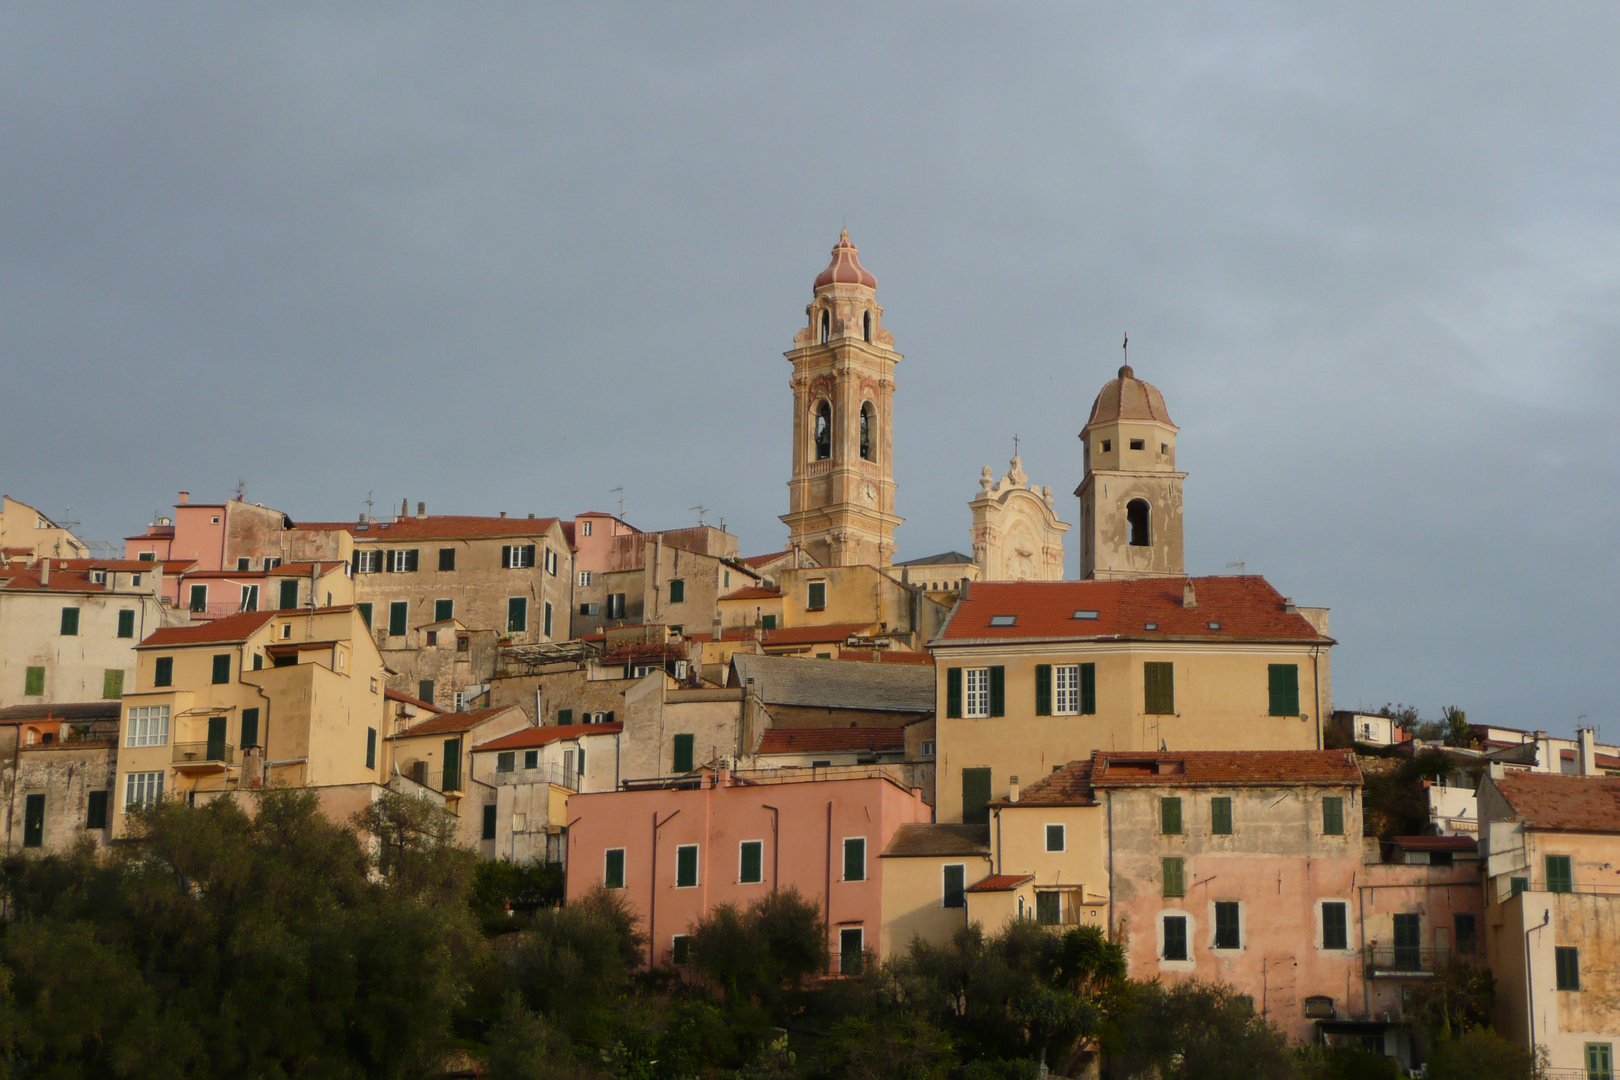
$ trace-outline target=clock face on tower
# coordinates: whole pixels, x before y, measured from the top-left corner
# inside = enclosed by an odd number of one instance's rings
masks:
[[[864,483],[861,489],[861,495],[864,500],[869,503],[875,503],[877,495],[877,490],[874,484],[868,481]]]

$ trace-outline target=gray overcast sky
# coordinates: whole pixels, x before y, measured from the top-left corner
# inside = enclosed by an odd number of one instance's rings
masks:
[[[902,558],[964,548],[980,466],[1004,468],[1017,432],[1031,478],[1067,495],[1081,479],[1077,433],[1129,330],[1136,372],[1160,387],[1182,432],[1189,570],[1217,574],[1239,559],[1300,602],[1333,607],[1336,704],[1461,704],[1475,719],[1568,731],[1583,712],[1620,740],[1615,658],[1620,310],[1620,13],[1612,5],[902,6],[512,6],[12,5],[0,14],[0,489],[55,513],[70,505],[89,539],[135,533],[182,488],[218,500],[245,477],[249,497],[310,520],[424,499],[432,512],[563,514],[616,507],[608,488],[626,487],[628,519],[644,528],[688,524],[705,504],[755,552],[781,547],[789,460],[788,346],[844,220],[873,274],[900,352],[895,441]]]

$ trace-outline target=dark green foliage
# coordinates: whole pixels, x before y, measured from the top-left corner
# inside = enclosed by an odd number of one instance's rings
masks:
[[[1251,999],[1228,986],[1193,980],[1167,988],[1156,982],[1131,984],[1129,1007],[1123,1010],[1111,1040],[1127,1076],[1156,1075],[1163,1080],[1282,1080],[1297,1075],[1284,1035],[1256,1012]]]
[[[728,905],[719,906],[691,929],[694,968],[731,1003],[754,1001],[771,1007],[779,1002],[783,993],[798,988],[807,977],[826,971],[829,950],[818,906],[804,899],[795,888],[765,896],[741,912]]]
[[[1435,978],[1423,980],[1408,991],[1408,1010],[1418,1025],[1431,1039],[1443,1041],[1489,1027],[1495,1004],[1494,977],[1489,969],[1473,963],[1454,959],[1434,974]]]
[[[1400,1074],[1397,1059],[1356,1046],[1342,1046],[1330,1048],[1311,1046],[1298,1051],[1298,1074],[1302,1080],[1398,1080]]]
[[[1533,1074],[1533,1060],[1528,1050],[1489,1031],[1472,1031],[1454,1040],[1437,1044],[1428,1066],[1428,1076],[1433,1080],[1531,1080]]]
[[[499,933],[527,926],[527,917],[542,908],[558,906],[564,898],[565,880],[561,864],[548,864],[536,860],[522,865],[506,859],[480,861],[475,868],[473,886],[473,906],[475,914],[488,932]]]

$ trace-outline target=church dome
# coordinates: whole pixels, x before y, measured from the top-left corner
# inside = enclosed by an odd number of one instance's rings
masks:
[[[876,279],[859,263],[857,247],[850,241],[845,228],[839,241],[832,250],[832,258],[829,266],[816,277],[813,288],[818,290],[825,286],[840,284],[861,285],[874,290],[877,286]]]
[[[1103,387],[1093,404],[1087,426],[1120,420],[1155,421],[1174,426],[1170,418],[1161,393],[1156,387],[1135,377],[1133,369],[1127,364],[1119,369],[1118,376]]]

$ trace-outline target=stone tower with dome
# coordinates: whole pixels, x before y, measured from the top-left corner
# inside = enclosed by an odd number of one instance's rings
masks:
[[[785,354],[793,366],[793,455],[789,513],[780,518],[790,529],[790,548],[821,566],[890,566],[894,552],[893,530],[904,520],[896,516],[892,460],[894,369],[901,356],[893,349],[893,337],[882,325],[882,308],[875,302],[876,278],[859,264],[858,251],[845,230],[832,252],[831,263],[815,279],[805,327],[795,336],[794,348]]]
[[[1170,418],[1159,389],[1137,378],[1128,364],[1103,387],[1079,436],[1084,446],[1085,475],[1075,493],[1080,499],[1080,572],[1082,579],[1115,580],[1184,575],[1182,484],[1186,474],[1175,470],[1175,441],[1178,430]]]

